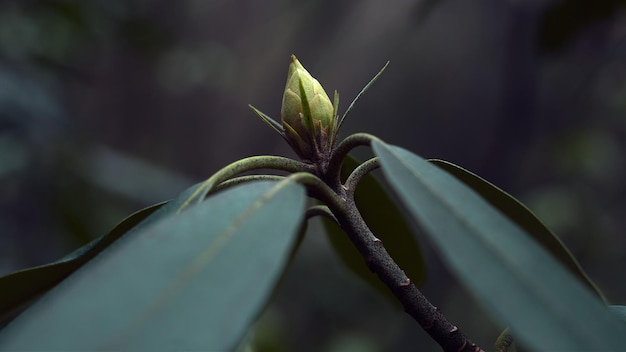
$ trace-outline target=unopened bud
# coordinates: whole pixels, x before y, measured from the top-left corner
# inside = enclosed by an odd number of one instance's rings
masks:
[[[330,153],[336,136],[337,124],[336,112],[331,101],[319,82],[311,76],[293,54],[289,68],[287,83],[283,97],[281,111],[281,120],[287,140],[294,150],[303,160],[315,162],[323,155]]]

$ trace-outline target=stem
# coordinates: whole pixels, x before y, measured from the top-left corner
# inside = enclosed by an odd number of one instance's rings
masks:
[[[328,181],[338,183],[340,179],[341,166],[343,162],[343,160],[351,150],[359,146],[369,146],[372,140],[380,140],[376,137],[366,133],[356,133],[347,137],[341,142],[337,146],[333,151],[326,173]],[[338,190],[338,185],[332,185],[334,190]]]
[[[289,179],[304,185],[307,187],[307,192],[312,196],[325,203],[331,211],[335,208],[342,207],[344,200],[338,195],[325,183],[318,177],[308,172],[298,172],[289,176]]]
[[[380,167],[380,162],[378,157],[374,157],[364,162],[356,168],[353,171],[347,179],[344,186],[349,197],[353,199],[356,187],[361,178],[370,172]]]
[[[290,172],[314,172],[315,168],[314,166],[288,158],[275,156],[253,156],[236,161],[221,169],[212,176],[203,182],[193,194],[182,204],[178,210],[179,213],[188,206],[195,200],[200,203],[214,187],[224,181],[244,172],[259,169],[272,169]]]
[[[318,216],[322,216],[326,217],[336,223],[337,223],[337,221],[335,217],[332,213],[327,206],[321,205],[317,205],[311,207],[307,209],[305,216],[307,220],[313,217]]]
[[[341,227],[348,235],[364,259],[369,269],[376,274],[383,283],[388,287],[403,306],[406,312],[415,319],[430,336],[447,352],[471,351],[475,352],[482,351],[477,345],[473,343],[434,306],[428,300],[406,275],[390,256],[379,239],[374,236],[361,216],[353,199],[349,197],[338,207],[329,205]]]
[[[442,347],[445,352],[478,352],[483,350],[472,342],[435,307],[428,300],[406,275],[390,256],[379,239],[373,234],[365,222],[357,208],[353,195],[358,181],[367,173],[379,167],[378,158],[373,158],[355,168],[346,181],[345,185],[341,185],[340,178],[340,171],[343,160],[350,150],[358,146],[370,145],[377,137],[368,134],[358,133],[350,136],[345,139],[334,149],[325,174],[321,175],[323,180],[308,172],[299,172],[293,174],[288,178],[307,186],[308,193],[321,200],[328,206],[338,224],[346,233],[364,259],[369,269],[388,287],[403,306],[405,311],[418,322],[427,333]]]

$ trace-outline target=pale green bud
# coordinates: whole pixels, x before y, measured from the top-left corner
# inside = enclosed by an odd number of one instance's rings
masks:
[[[289,68],[287,83],[283,97],[281,111],[281,120],[286,139],[298,155],[304,160],[313,162],[317,161],[324,155],[328,155],[332,148],[336,134],[337,124],[336,109],[319,82],[311,76],[293,54]]]

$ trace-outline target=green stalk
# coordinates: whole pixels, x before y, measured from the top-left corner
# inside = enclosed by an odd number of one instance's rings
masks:
[[[236,161],[221,169],[212,176],[203,182],[193,194],[186,199],[177,212],[180,212],[195,201],[199,204],[203,200],[212,189],[221,183],[239,174],[249,171],[260,169],[272,169],[290,172],[314,172],[314,167],[308,164],[288,158],[275,156],[253,156]]]

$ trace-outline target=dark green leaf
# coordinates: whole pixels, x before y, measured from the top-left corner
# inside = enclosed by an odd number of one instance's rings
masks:
[[[161,207],[165,203],[160,203],[136,212],[125,219],[107,234],[95,240],[66,256],[58,261],[48,264],[18,271],[0,278],[0,316],[0,327],[7,323],[35,300],[112,243]]]
[[[188,350],[221,351],[234,349],[250,324],[263,307],[284,267],[294,243],[304,210],[305,198],[303,187],[289,181],[277,182],[263,182],[246,184],[221,192],[179,214],[167,216],[132,230],[57,286],[9,324],[0,334],[0,350],[132,350],[155,351]]]
[[[610,305],[609,308],[619,319],[626,323],[626,306],[616,305]]]
[[[125,219],[107,234],[74,251],[56,262],[12,273],[0,278],[0,286],[4,289],[0,291],[0,327],[2,327],[42,295],[84,264],[110,245],[120,237],[132,229],[137,230],[176,212],[192,193],[198,188],[200,184],[196,184],[183,192],[174,200],[157,204],[136,212]]]
[[[532,349],[543,351],[553,350],[566,351],[622,351],[626,343],[626,329],[595,296],[520,228],[499,212],[472,190],[441,169],[406,150],[374,141],[373,146],[376,154],[380,157],[384,174],[411,215],[424,229],[446,262],[465,286],[477,297],[500,322],[511,327],[513,335]]]
[[[385,248],[416,285],[423,283],[426,276],[426,266],[421,254],[420,248],[416,238],[413,234],[411,228],[402,215],[399,209],[374,175],[368,174],[362,178],[357,187],[355,194],[355,200],[362,216],[374,234],[383,241]],[[347,267],[360,277],[372,287],[378,290],[390,299],[394,304],[398,304],[397,299],[392,295],[387,287],[369,270],[360,254],[344,232],[336,224],[324,218],[324,223],[329,240],[336,252]],[[342,177],[344,180],[359,163],[349,155],[344,161],[342,168]]]
[[[475,174],[469,171],[449,162],[441,160],[428,160],[454,176],[460,181],[471,188],[497,209],[518,225],[530,235],[546,249],[556,258],[573,274],[583,283],[598,294],[601,299],[605,300],[604,296],[600,290],[584,271],[576,259],[558,237],[551,231],[524,205],[506,192]]]

